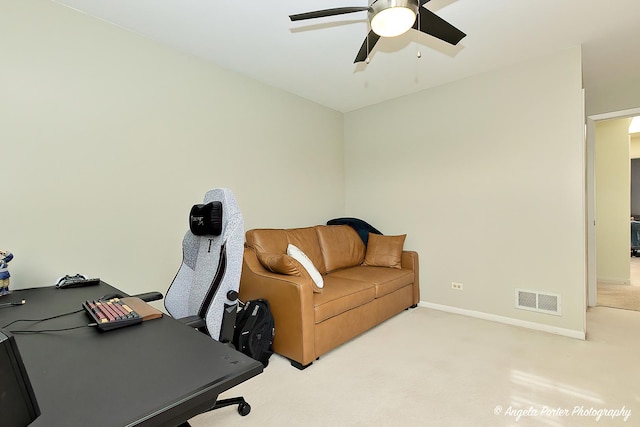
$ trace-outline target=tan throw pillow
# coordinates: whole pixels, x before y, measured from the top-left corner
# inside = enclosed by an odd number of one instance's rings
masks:
[[[323,289],[318,288],[315,282],[307,270],[303,266],[302,264],[292,257],[286,254],[273,254],[257,253],[258,259],[263,266],[270,271],[279,274],[292,275],[294,276],[305,277],[309,279],[313,285],[314,292],[321,292]]]
[[[363,265],[396,268],[401,268],[401,257],[406,234],[397,236],[388,236],[371,233],[369,233],[367,248]]]
[[[285,254],[272,254],[258,253],[257,255],[258,259],[265,268],[275,273],[289,275],[295,275],[300,276],[300,272],[293,258]]]

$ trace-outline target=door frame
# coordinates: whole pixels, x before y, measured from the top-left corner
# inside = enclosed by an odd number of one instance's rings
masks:
[[[597,278],[596,265],[597,255],[596,251],[595,196],[595,147],[596,141],[595,132],[596,122],[604,120],[629,118],[636,116],[640,116],[640,108],[635,108],[588,116],[587,115],[586,122],[586,200],[587,204],[586,208],[587,214],[586,218],[587,262],[587,306],[592,307],[597,305]]]

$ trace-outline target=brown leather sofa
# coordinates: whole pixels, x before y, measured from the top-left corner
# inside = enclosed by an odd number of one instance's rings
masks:
[[[247,231],[240,287],[240,299],[244,301],[260,298],[268,299],[275,319],[274,351],[290,360],[292,365],[300,369],[305,368],[322,355],[409,307],[415,307],[419,301],[418,256],[416,252],[403,250],[404,236],[382,236],[370,234],[366,247],[356,230],[347,225],[317,226],[292,229],[256,229]],[[286,253],[290,244],[300,249],[313,264],[322,277],[323,287],[319,288],[302,264]]]

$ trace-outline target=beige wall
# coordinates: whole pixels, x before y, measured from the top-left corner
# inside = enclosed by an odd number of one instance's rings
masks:
[[[174,51],[50,2],[34,0],[0,0],[0,49],[4,53],[0,70],[0,137],[3,160],[0,177],[5,184],[0,219],[3,225],[0,246],[16,253],[11,268],[15,288],[47,284],[62,274],[78,272],[99,276],[129,292],[164,290],[177,270],[188,209],[211,187],[227,186],[235,190],[248,227],[300,227],[345,214],[364,218],[388,234],[408,233],[406,247],[420,252],[422,300],[579,331],[584,329],[584,249],[583,152],[579,49],[493,72],[357,111],[341,114]],[[561,318],[513,309],[515,287],[560,293],[564,304]],[[463,282],[464,292],[450,290],[450,281]]]
[[[0,126],[2,199],[0,213],[0,247],[16,254],[10,265],[14,289],[49,284],[64,274],[77,272],[99,277],[129,292],[167,289],[181,262],[181,240],[188,226],[187,218],[190,206],[201,201],[208,188],[231,187],[245,216],[245,228],[299,226],[323,222],[344,213],[343,114],[203,62],[46,0],[0,0]]]
[[[625,284],[630,284],[629,255],[630,178],[629,160],[630,142],[628,130],[631,119],[604,120],[596,123],[596,242],[597,265],[596,269],[598,282]]]
[[[584,331],[585,289],[585,264],[584,151],[580,49],[572,49],[549,57],[492,72],[345,114],[345,150],[347,214],[364,217],[386,234],[408,233],[405,246],[420,253],[421,299],[425,302],[576,331]],[[560,294],[563,302],[562,317],[514,309],[515,287]],[[463,283],[464,291],[451,290],[452,281]]]
[[[640,134],[635,133],[637,134],[631,134],[630,137],[630,148],[629,150],[630,154],[630,158],[634,159],[636,158],[640,158]]]

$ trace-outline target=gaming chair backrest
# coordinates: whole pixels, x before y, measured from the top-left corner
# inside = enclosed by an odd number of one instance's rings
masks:
[[[228,299],[227,295],[230,290],[238,291],[244,250],[244,230],[243,219],[233,193],[228,189],[213,189],[206,193],[203,203],[220,202],[222,210],[221,230],[219,235],[196,235],[189,229],[183,238],[183,261],[165,296],[165,307],[173,317],[178,318],[199,315],[205,319],[208,334],[215,340],[219,340],[225,304],[231,305],[236,302]]]

